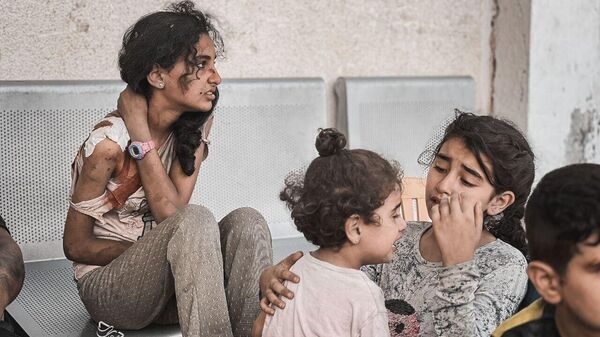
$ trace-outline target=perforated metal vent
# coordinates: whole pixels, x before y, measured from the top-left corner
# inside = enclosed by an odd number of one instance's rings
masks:
[[[60,243],[68,204],[68,191],[70,184],[70,166],[78,149],[88,135],[95,122],[115,108],[117,98],[125,84],[117,81],[82,81],[78,82],[0,82],[0,174],[0,210],[17,242],[22,245],[25,259],[58,258],[63,256]],[[324,82],[320,79],[265,80],[227,80],[221,86],[221,99],[217,111],[209,159],[203,167],[192,202],[201,203],[211,208],[218,218],[237,207],[246,206],[255,207],[265,214],[274,237],[298,235],[291,225],[289,214],[277,197],[287,173],[310,161],[315,155],[313,143],[318,128],[326,125]]]
[[[319,80],[309,80],[275,86],[268,83],[254,83],[250,87],[242,82],[233,87],[224,87],[222,91],[225,99],[215,113],[215,123],[210,137],[212,141],[208,160],[203,164],[192,202],[202,204],[210,208],[218,219],[237,207],[248,206],[258,209],[268,222],[274,238],[300,234],[292,226],[289,211],[278,197],[286,176],[291,171],[305,165],[315,157],[314,140],[319,128],[326,126],[324,91],[323,83]],[[260,99],[260,96],[271,97],[267,101]]]
[[[25,284],[28,284],[23,289],[16,301],[48,336],[68,336],[74,333],[79,333],[85,329],[89,330],[89,315],[78,296],[75,281],[65,283],[64,279],[72,279],[73,272],[71,266],[48,270],[29,270],[26,274]],[[56,305],[60,302],[60,306]]]
[[[350,148],[367,148],[380,153],[388,158],[398,160],[403,167],[406,176],[424,176],[424,169],[416,162],[420,154],[425,149],[429,139],[444,131],[441,127],[454,113],[454,108],[473,111],[475,99],[474,80],[464,77],[424,77],[422,78],[340,78],[336,83],[336,94],[338,98],[338,115],[337,126],[343,130],[347,130]]]
[[[420,176],[423,172],[416,162],[421,152],[425,150],[427,140],[440,130],[440,123],[453,115],[454,102],[446,101],[444,102],[377,102],[361,103],[359,107],[358,120],[360,127],[360,146],[374,150],[388,158],[398,160],[406,171],[405,173],[412,176]],[[352,141],[352,147],[359,147],[357,143]],[[355,134],[350,134],[351,139]]]
[[[119,81],[73,81],[45,82],[0,82],[0,210],[16,240],[21,246],[26,261],[38,259],[58,258],[63,256],[61,244],[63,230],[68,203],[67,199],[70,182],[70,166],[78,149],[97,120],[115,108],[118,95],[125,85]]]
[[[83,143],[95,121],[112,111],[108,109],[64,109],[6,110],[2,111],[2,124],[0,128],[0,169],[1,173],[0,178],[0,207],[14,237],[18,243],[34,243],[61,240],[64,223],[68,206],[68,191],[70,184],[70,166],[79,147]]]
[[[300,116],[305,116],[310,113],[312,107],[308,105],[290,105],[286,106],[258,106],[226,107],[219,110],[215,120],[214,142],[197,187],[198,201],[211,209],[219,219],[234,208],[248,206],[259,209],[268,223],[281,223],[290,221],[289,212],[278,198],[279,192],[283,186],[284,179],[290,171],[304,164],[313,155],[311,148],[318,126],[307,126],[306,132],[298,132],[298,125],[310,123],[300,121]],[[240,129],[236,131],[233,125],[238,125]]]

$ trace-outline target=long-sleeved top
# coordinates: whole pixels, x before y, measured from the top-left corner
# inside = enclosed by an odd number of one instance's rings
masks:
[[[477,248],[473,260],[456,265],[444,267],[441,262],[428,262],[422,256],[419,249],[420,238],[427,229],[431,227],[431,222],[410,222],[403,237],[399,240],[393,261],[388,264],[367,266],[362,269],[376,283],[382,288],[386,301],[396,299],[408,302],[415,309],[420,328],[420,337],[437,336],[460,337],[483,336],[488,337],[500,323],[513,314],[526,292],[527,276],[526,271],[527,261],[520,251],[499,239]]]

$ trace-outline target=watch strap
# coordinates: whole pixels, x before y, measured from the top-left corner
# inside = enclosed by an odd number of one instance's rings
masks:
[[[150,140],[146,142],[142,142],[141,144],[143,152],[142,157],[151,150],[156,148],[156,146],[153,140]]]
[[[148,140],[150,141],[144,142],[133,141],[129,146],[129,152],[131,156],[135,159],[139,160],[143,159],[148,152],[156,148],[156,146],[153,140]]]

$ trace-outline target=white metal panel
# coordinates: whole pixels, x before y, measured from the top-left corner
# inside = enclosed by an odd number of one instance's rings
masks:
[[[434,133],[442,131],[439,126],[454,114],[454,108],[470,111],[475,107],[475,90],[474,81],[467,77],[390,77],[388,78],[339,78],[336,83],[336,95],[338,99],[337,127],[346,132],[350,148],[364,148],[376,151],[389,159],[394,159],[400,162],[407,176],[423,176],[423,168],[417,163],[417,159]]]
[[[125,85],[119,81],[90,81],[80,82],[0,82],[0,159],[0,210],[10,228],[12,234],[21,247],[26,261],[57,258],[63,257],[62,248],[62,234],[68,206],[68,192],[70,185],[70,167],[77,151],[96,122],[105,115],[115,109],[118,95]]]
[[[0,159],[0,209],[7,222],[16,241],[21,245],[26,261],[62,258],[62,234],[68,206],[68,192],[70,184],[70,166],[78,149],[98,120],[115,109],[118,95],[125,85],[119,81],[63,82],[0,82]],[[258,209],[267,219],[274,239],[300,235],[293,226],[288,211],[278,197],[287,173],[306,164],[316,156],[314,141],[318,128],[326,125],[325,98],[325,87],[322,79],[263,79],[259,80],[225,80],[221,86],[221,100],[216,110],[209,157],[203,166],[192,201],[208,206],[218,219],[237,207],[248,206]]]
[[[284,186],[284,180],[289,172],[306,165],[317,156],[314,143],[319,127],[326,127],[325,94],[325,87],[322,79],[282,80],[237,80],[224,82],[220,88],[222,98],[218,105],[213,126],[209,155],[202,167],[197,186],[191,202],[203,204],[214,212],[216,218],[220,219],[235,208],[245,206],[256,208],[262,213],[268,223],[274,239],[300,235],[292,224],[290,212],[279,198],[279,193]]]

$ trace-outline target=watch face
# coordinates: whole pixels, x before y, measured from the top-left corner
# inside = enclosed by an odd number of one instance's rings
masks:
[[[128,149],[131,156],[135,159],[142,159],[143,155],[143,150],[141,146],[137,144],[133,143],[129,145]]]

